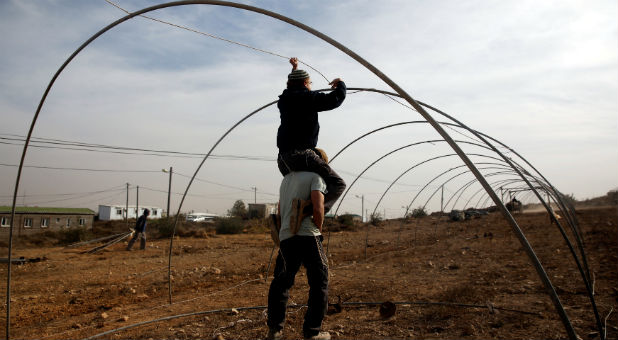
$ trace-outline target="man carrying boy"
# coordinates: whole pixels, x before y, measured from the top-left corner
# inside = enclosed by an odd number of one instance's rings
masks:
[[[324,193],[326,189],[326,183],[320,176],[312,172],[291,172],[284,176],[280,188],[279,212],[281,216],[281,228],[278,234],[280,242],[280,250],[276,261],[273,280],[270,286],[268,297],[268,316],[267,323],[269,328],[267,339],[271,340],[282,339],[282,334],[285,323],[286,308],[289,296],[289,290],[293,286],[295,277],[302,264],[306,269],[309,288],[308,307],[305,315],[303,327],[303,335],[305,339],[322,340],[330,340],[330,333],[321,331],[322,322],[326,312],[328,299],[328,265],[322,244],[323,238],[321,234],[324,217]],[[293,211],[292,202],[294,198],[309,200],[312,204],[312,217],[307,217],[302,220],[297,232],[293,233],[290,217]]]
[[[324,200],[325,213],[329,211],[345,189],[346,185],[342,178],[332,170],[326,161],[320,157],[316,150],[319,132],[318,112],[331,110],[340,106],[346,98],[346,85],[340,78],[336,78],[330,84],[334,90],[328,94],[311,90],[311,79],[306,71],[297,69],[298,65],[298,58],[291,58],[292,71],[288,76],[287,87],[279,97],[278,106],[280,113],[281,123],[278,129],[277,140],[277,145],[279,149],[278,160],[278,167],[283,176],[292,171],[307,171],[316,173],[326,182],[326,188]],[[310,214],[309,202],[299,202],[301,211],[305,208],[305,215]]]

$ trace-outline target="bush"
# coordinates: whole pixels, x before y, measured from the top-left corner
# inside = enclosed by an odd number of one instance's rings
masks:
[[[410,217],[419,218],[427,216],[427,212],[425,208],[426,207],[420,207],[413,209],[411,213],[409,215]]]
[[[83,228],[70,228],[68,229],[61,230],[57,232],[58,243],[61,245],[66,245],[79,242],[86,240],[90,233],[87,229]]]
[[[379,225],[382,221],[383,219],[380,213],[376,212],[375,212],[371,214],[370,219],[370,223],[375,226]]]
[[[245,226],[241,218],[237,217],[233,217],[229,218],[219,218],[215,220],[215,229],[217,234],[237,234],[242,232]]]
[[[344,226],[351,227],[349,226],[354,226],[355,222],[354,221],[354,216],[350,214],[345,214],[337,217],[337,222]]]
[[[173,220],[169,219],[169,220],[162,221],[153,227],[157,230],[159,239],[160,238],[167,238],[171,237],[174,230],[174,224]]]

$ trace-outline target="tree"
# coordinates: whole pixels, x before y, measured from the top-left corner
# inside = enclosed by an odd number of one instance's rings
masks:
[[[245,205],[243,201],[241,200],[236,200],[233,206],[229,211],[228,209],[228,214],[233,217],[238,217],[245,218],[247,215],[247,210]]]

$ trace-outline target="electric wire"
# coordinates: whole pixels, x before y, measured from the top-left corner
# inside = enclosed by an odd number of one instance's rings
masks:
[[[175,151],[171,150],[161,150],[108,145],[98,144],[93,144],[76,141],[63,141],[39,138],[33,141],[31,147],[50,149],[55,149],[81,151],[97,152],[115,154],[138,155],[158,156],[188,158],[203,158],[206,154]],[[210,155],[214,159],[237,160],[274,161],[276,158],[265,156],[228,155],[216,155]],[[19,146],[23,144],[10,143],[17,141],[26,141],[22,138],[9,138],[0,136],[0,144]],[[41,144],[50,144],[55,146],[41,145],[35,145],[36,143]],[[4,142],[8,140],[10,142]]]
[[[291,58],[274,52],[259,48],[254,47],[246,44],[235,41],[221,37],[195,29],[180,25],[152,17],[144,15],[138,15],[141,17],[157,22],[188,31],[221,41],[227,42],[232,44],[250,49],[255,51],[267,54],[288,60]],[[298,59],[299,62],[305,65],[310,68],[324,78],[327,83],[329,83],[328,78],[318,70],[309,64]],[[115,3],[110,0],[104,0],[109,4],[128,14],[132,13],[121,7]]]

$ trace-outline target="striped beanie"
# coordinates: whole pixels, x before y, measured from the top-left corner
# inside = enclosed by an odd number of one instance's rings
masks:
[[[293,70],[288,76],[288,80],[300,80],[309,78],[309,74],[306,71],[298,69],[297,70]]]

